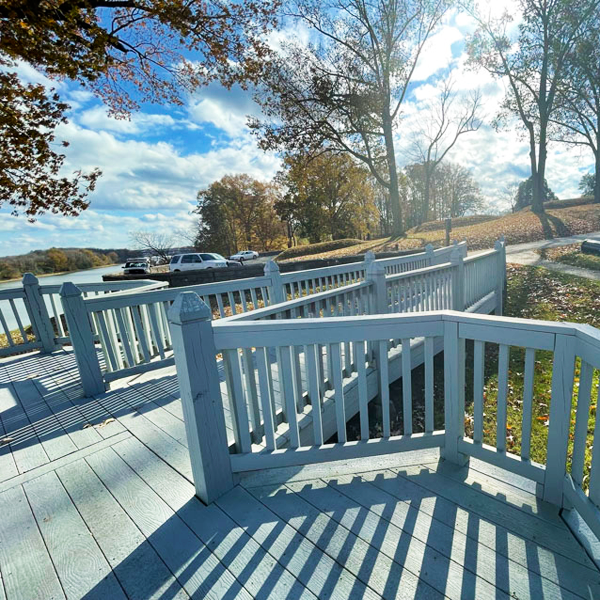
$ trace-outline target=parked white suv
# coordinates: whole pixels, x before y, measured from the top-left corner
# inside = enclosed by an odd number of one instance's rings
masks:
[[[136,259],[128,260],[122,268],[124,269],[123,273],[126,275],[131,274],[150,274],[150,265],[147,259],[142,258],[140,259]]]
[[[216,255],[207,253],[190,253],[186,254],[176,255],[171,258],[169,269],[172,272],[176,272],[190,270],[207,269],[211,268],[228,267],[227,260],[221,257],[217,259]]]
[[[237,253],[230,257],[230,260],[234,260],[236,261],[243,262],[246,260],[250,260],[258,258],[259,256],[258,252],[254,251],[247,250],[245,251],[241,251]]]

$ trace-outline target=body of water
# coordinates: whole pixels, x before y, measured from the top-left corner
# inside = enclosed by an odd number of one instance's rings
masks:
[[[59,275],[54,275],[39,277],[39,281],[40,285],[60,285],[65,282],[72,282],[76,284],[102,282],[102,276],[111,273],[122,273],[121,265],[114,265],[112,266],[73,272]],[[8,301],[5,301],[0,304],[0,308],[6,320],[9,329],[17,329],[18,324],[8,305]],[[22,301],[17,301],[16,306],[23,324],[25,325],[29,324],[29,319],[26,310]],[[18,281],[0,282],[0,290],[11,289],[11,288],[22,289],[22,284]],[[50,316],[53,315],[51,304],[48,296],[45,297],[46,302]],[[3,333],[2,327],[0,325],[0,333]]]

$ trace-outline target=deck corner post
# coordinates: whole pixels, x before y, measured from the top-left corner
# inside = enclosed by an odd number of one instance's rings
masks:
[[[371,309],[372,314],[387,314],[389,306],[385,270],[381,264],[374,260],[368,263],[366,271],[366,281],[372,282],[372,287],[371,291],[373,301]]]
[[[25,273],[22,280],[26,308],[37,339],[42,345],[43,351],[48,353],[52,352],[60,347],[55,341],[54,329],[52,325],[46,305],[42,295],[38,278],[31,273]]]
[[[221,394],[210,308],[205,304],[195,292],[187,291],[178,295],[168,313],[187,438],[196,495],[204,502],[209,504],[234,487]]]
[[[281,275],[279,267],[274,260],[269,260],[264,267],[264,276],[270,278],[271,282],[268,288],[269,300],[271,305],[282,303],[286,300],[285,287]]]
[[[458,311],[465,311],[465,296],[464,291],[465,287],[464,266],[463,258],[459,246],[455,243],[451,254],[450,261],[453,266],[452,275],[453,275],[452,284],[452,309]]]
[[[502,235],[501,239],[495,242],[494,249],[497,253],[496,291],[496,304],[495,315],[503,315],[503,303],[506,278],[506,255],[504,239]]]
[[[468,456],[459,451],[459,442],[464,436],[464,408],[461,400],[464,392],[461,388],[461,382],[464,386],[464,379],[459,370],[464,368],[464,363],[461,359],[461,346],[458,333],[458,322],[444,321],[444,403],[445,425],[445,438],[442,455],[445,460],[462,466],[468,462]]]
[[[81,290],[74,284],[66,281],[60,288],[60,295],[71,342],[85,396],[92,396],[104,393],[106,389],[95,346],[93,334],[88,313]]]
[[[560,507],[564,506],[563,484],[566,473],[572,401],[574,382],[575,356],[575,337],[567,335],[557,334],[555,343],[552,378],[546,467],[544,479],[543,499]]]
[[[429,243],[425,247],[425,253],[427,258],[428,266],[432,266],[436,264],[435,259],[435,254],[434,250],[433,245]]]

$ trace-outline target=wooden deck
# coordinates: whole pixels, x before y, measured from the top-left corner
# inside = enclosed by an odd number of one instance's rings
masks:
[[[536,499],[531,482],[472,460],[469,468],[457,468],[439,460],[436,452],[407,453],[395,456],[257,473],[245,477],[237,487],[208,508],[195,498],[176,379],[172,368],[121,381],[120,387],[95,398],[83,398],[73,357],[68,351],[48,355],[31,354],[0,360],[0,440],[0,481],[0,599],[101,598],[381,598],[589,598],[600,598],[600,573],[564,523],[556,508]]]

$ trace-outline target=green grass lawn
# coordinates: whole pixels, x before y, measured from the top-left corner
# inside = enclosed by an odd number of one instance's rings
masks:
[[[552,261],[588,269],[600,271],[600,257],[592,254],[583,254],[580,249],[580,243],[556,248],[543,249],[539,252],[542,258]]]
[[[505,308],[505,316],[556,321],[567,321],[600,326],[600,283],[549,271],[541,268],[508,266],[508,290]],[[531,446],[531,460],[545,464],[550,407],[552,370],[552,352],[537,351],[535,365]],[[509,374],[507,419],[507,450],[518,455],[521,450],[523,381],[524,377],[524,349],[511,347]],[[496,402],[498,387],[497,375],[498,361],[498,345],[486,343],[486,356],[484,402],[484,443],[496,445]],[[598,372],[594,376],[585,465],[585,474],[589,473],[596,413],[595,396],[598,383]],[[472,379],[467,378],[465,427],[468,435],[472,435],[473,427],[472,415],[473,403]],[[578,360],[576,366],[571,427],[570,452],[575,421],[580,365]],[[467,347],[467,370],[472,373],[472,348]]]

